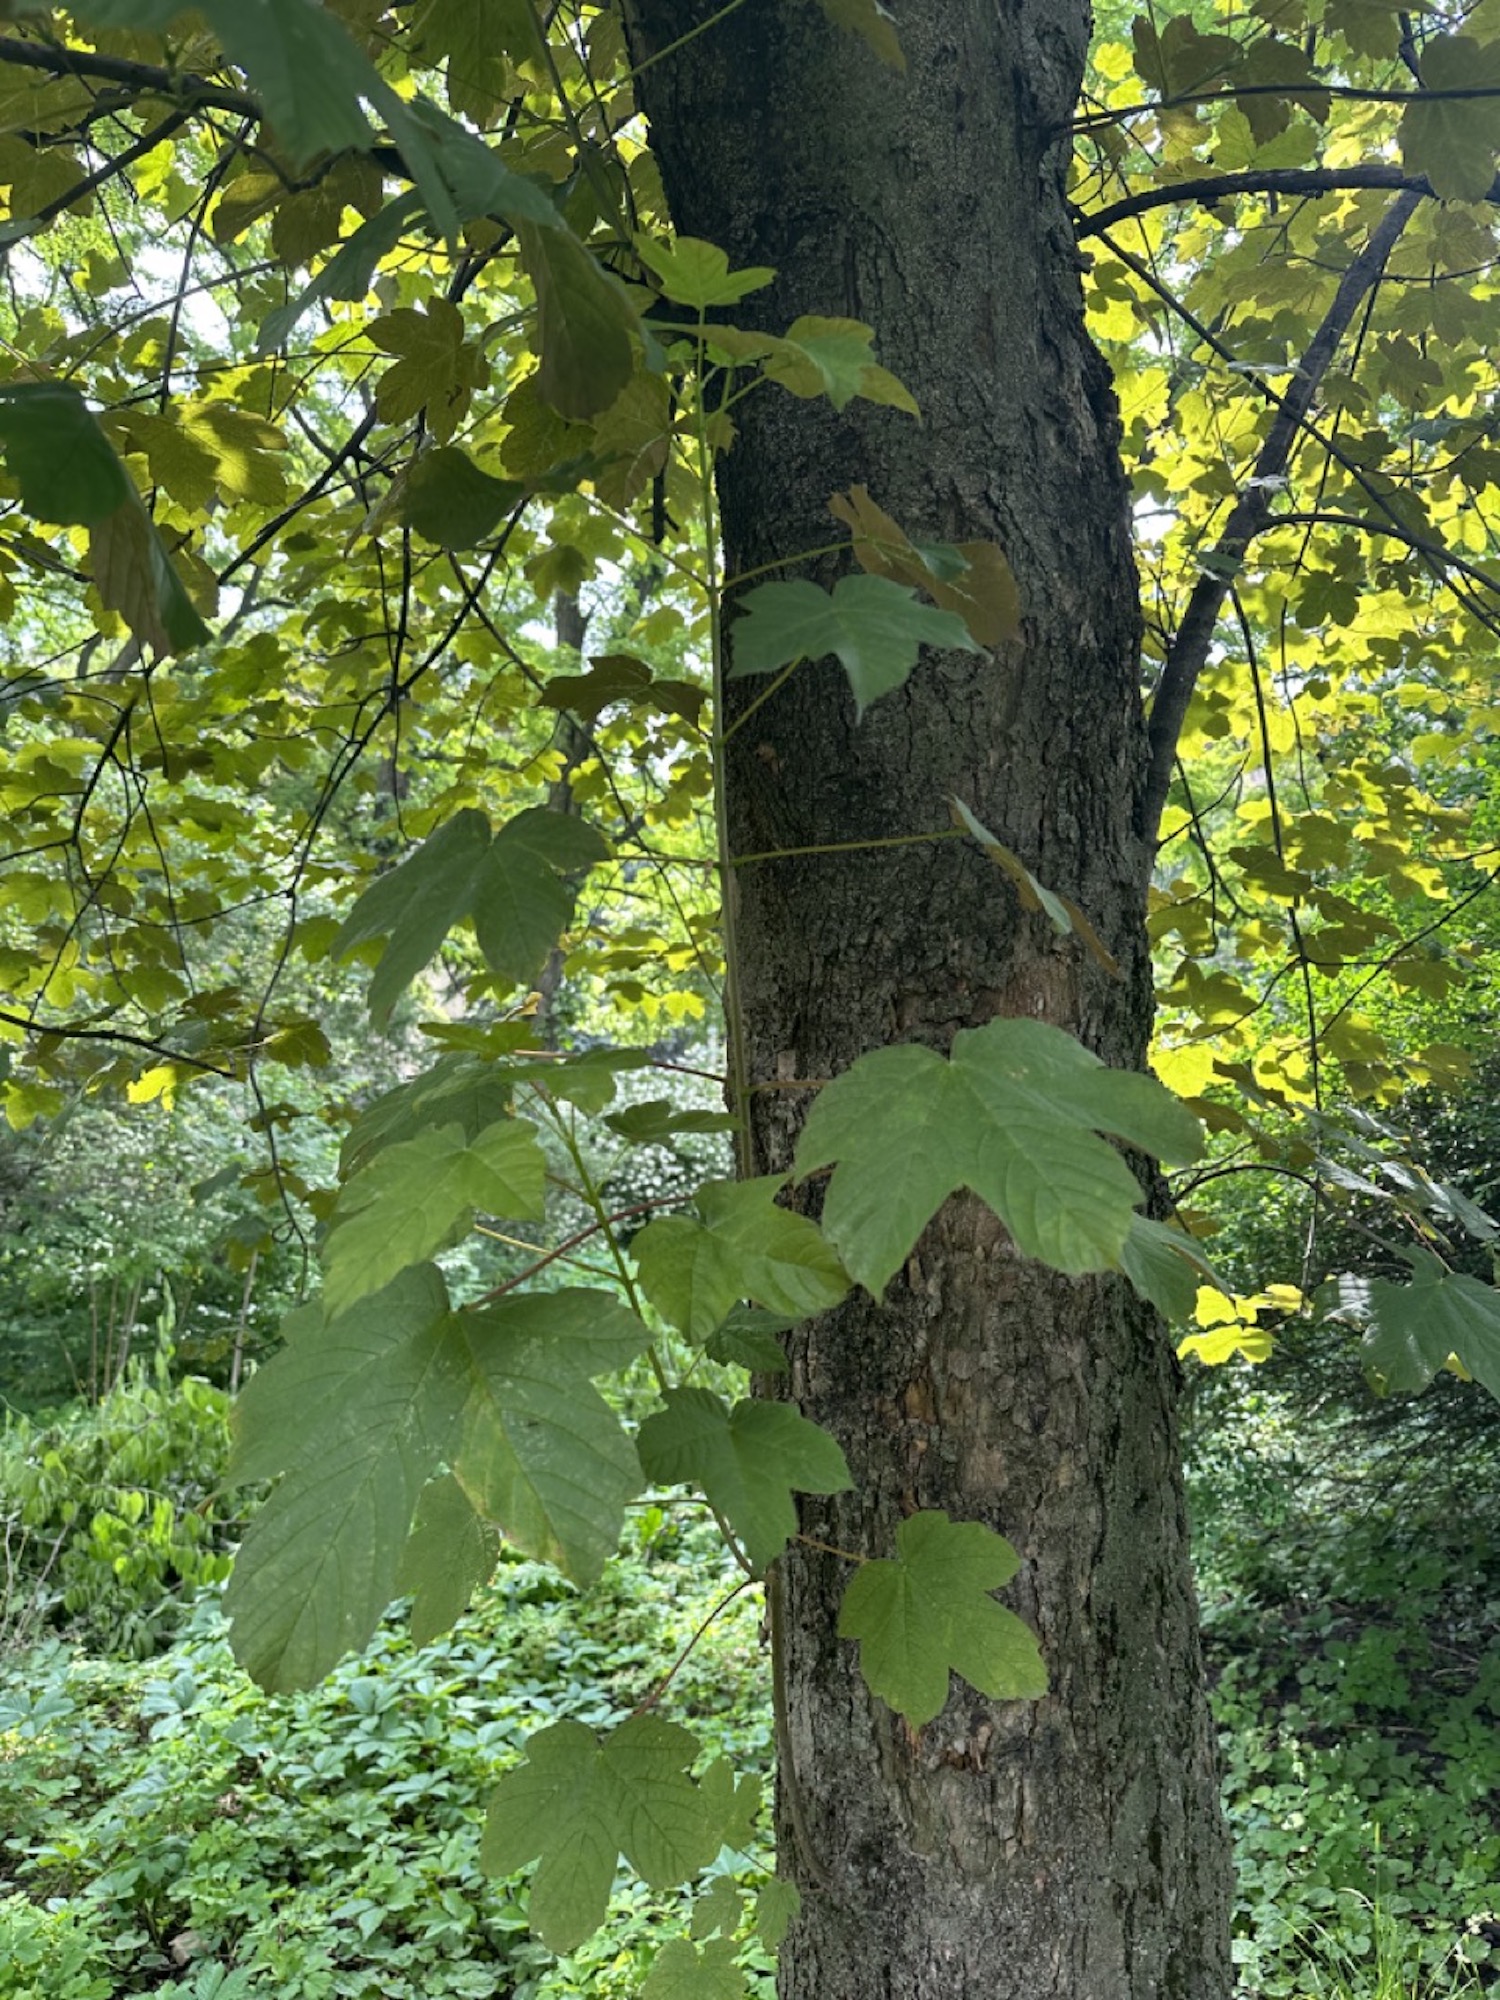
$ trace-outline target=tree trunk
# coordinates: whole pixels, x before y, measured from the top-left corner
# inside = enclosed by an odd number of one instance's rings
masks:
[[[778,332],[804,312],[860,317],[922,408],[922,422],[859,400],[839,414],[768,387],[745,399],[720,481],[726,568],[733,575],[836,539],[828,498],[858,481],[917,539],[999,541],[1020,579],[1024,639],[990,656],[930,656],[859,724],[834,662],[801,667],[730,743],[727,808],[735,855],[913,835],[944,827],[956,794],[1051,887],[1076,897],[1119,959],[1118,977],[1019,907],[1009,882],[970,845],[951,840],[754,862],[737,870],[738,974],[752,1084],[758,1169],[784,1170],[808,1096],[789,1084],[837,1075],[871,1046],[913,1038],[943,1049],[958,1029],[1021,1013],[1064,1026],[1117,1066],[1143,1062],[1151,1010],[1138,813],[1145,765],[1127,499],[1108,373],[1087,340],[1062,180],[1089,19],[1067,0],[907,0],[895,17],[909,71],[896,75],[808,0],[757,0],[647,67],[638,83],[675,224],[779,275],[733,317]],[[835,1620],[849,1565],[802,1546],[783,1559],[781,1863],[806,1899],[781,1964],[783,2000],[1221,2000],[1228,1991],[1228,1868],[1200,1666],[1174,1420],[1176,1365],[1159,1323],[1119,1279],[1067,1280],[1019,1257],[990,1213],[968,1197],[949,1203],[881,1304],[859,1295],[794,1336],[792,1394],[844,1444],[856,1491],[804,1506],[807,1535],[845,1549],[888,1555],[902,1514],[929,1507],[989,1523],[1016,1543],[1024,1568],[1008,1599],[1037,1629],[1053,1682],[1040,1703],[990,1703],[956,1680],[944,1715],[916,1736],[865,1689]],[[637,65],[696,26],[707,0],[626,0]],[[827,583],[844,565],[826,558],[800,568]],[[766,685],[731,683],[740,704]]]

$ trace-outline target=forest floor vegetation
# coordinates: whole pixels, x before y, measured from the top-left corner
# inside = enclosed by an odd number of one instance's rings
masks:
[[[15,1424],[0,1443],[0,1501],[12,1555],[9,1641],[0,1654],[0,2000],[118,2000],[162,1990],[194,2000],[579,2000],[629,2000],[662,1944],[685,1929],[687,1902],[621,1879],[613,1921],[576,1955],[556,1960],[529,1937],[522,1885],[487,1882],[477,1867],[483,1797],[533,1729],[566,1716],[599,1726],[633,1709],[733,1581],[692,1510],[637,1509],[605,1584],[587,1598],[535,1563],[508,1561],[454,1632],[419,1652],[396,1619],[320,1688],[283,1700],[265,1696],[232,1664],[218,1610],[218,1536],[205,1528],[225,1435],[225,1399],[205,1386],[137,1380],[51,1429]],[[1486,1488],[1427,1477],[1392,1448],[1308,1441],[1246,1373],[1243,1398],[1200,1424],[1191,1468],[1200,1591],[1239,1879],[1235,1950],[1242,2000],[1448,2000],[1500,1982],[1500,1549]],[[757,1593],[745,1592],[711,1625],[671,1682],[662,1706],[744,1767],[769,1771],[771,1723]],[[764,1811],[761,1847],[718,1857],[715,1910],[740,1932],[772,1862]],[[133,1608],[114,1522],[148,1528]],[[749,1939],[742,1960],[768,1996],[770,1959]],[[190,1578],[162,1616],[162,1589],[179,1572]]]

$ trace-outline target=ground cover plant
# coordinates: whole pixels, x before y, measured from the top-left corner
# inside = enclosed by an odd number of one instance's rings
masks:
[[[315,1691],[268,1698],[232,1662],[216,1589],[200,1594],[186,1629],[147,1662],[110,1657],[96,1623],[7,1654],[0,1680],[0,1992],[9,2000],[114,2000],[155,1990],[325,2000],[514,1995],[520,2000],[625,1999],[645,1990],[667,1945],[704,1938],[720,1915],[756,1990],[769,1990],[769,1956],[743,1929],[773,1870],[766,1814],[715,1862],[706,1913],[620,1874],[607,1928],[558,1960],[531,1939],[524,1876],[494,1883],[478,1869],[477,1846],[485,1796],[536,1728],[566,1718],[605,1728],[652,1693],[660,1655],[682,1647],[737,1579],[691,1515],[642,1508],[598,1591],[582,1596],[541,1565],[511,1560],[454,1631],[419,1649],[395,1620]],[[1486,1991],[1500,1965],[1500,1665],[1492,1641],[1500,1589],[1494,1492],[1471,1479],[1467,1508],[1360,1440],[1322,1439],[1319,1465],[1275,1398],[1249,1390],[1240,1420],[1200,1432],[1190,1466],[1206,1644],[1240,1887],[1234,1920],[1237,1992],[1249,2000],[1434,2000]],[[769,1776],[772,1723],[768,1664],[755,1594],[743,1593],[691,1651],[671,1685],[670,1710],[748,1770]],[[132,1581],[144,1606],[154,1600],[150,1578]]]

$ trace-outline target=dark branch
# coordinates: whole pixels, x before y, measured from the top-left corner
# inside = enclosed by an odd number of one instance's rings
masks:
[[[116,84],[136,94],[158,95],[187,108],[214,108],[259,121],[264,117],[263,108],[252,95],[213,83],[201,76],[89,51],[81,51],[9,37],[0,37],[0,63],[39,70],[55,76]]]
[[[1431,198],[1434,191],[1425,176],[1414,176],[1393,165],[1368,164],[1336,168],[1262,168],[1220,175],[1207,175],[1147,188],[1094,211],[1075,210],[1078,240],[1099,235],[1120,222],[1161,207],[1195,203],[1209,205],[1239,195],[1269,193],[1303,196],[1364,189],[1409,190]],[[1484,200],[1500,206],[1500,178],[1498,174]]]
[[[1224,83],[1214,87],[1178,93],[1105,110],[1091,111],[1067,122],[1060,130],[1083,133],[1161,111],[1229,101],[1245,97],[1276,97],[1296,104],[1319,97],[1374,104],[1406,105],[1413,102],[1482,100],[1500,98],[1500,86],[1491,85],[1395,91],[1311,81],[1295,83]]]
[[[158,1056],[161,1060],[231,1080],[236,1077],[236,1071],[191,1055],[159,1041],[117,1029],[44,1023],[0,1009],[0,1022],[22,1029],[40,1038],[52,1037],[62,1040],[91,1040],[119,1044],[141,1049]]]
[[[1143,829],[1148,846],[1153,846],[1170,788],[1179,739],[1194,688],[1205,663],[1223,603],[1241,569],[1248,545],[1270,518],[1272,498],[1284,474],[1297,437],[1333,357],[1362,300],[1378,280],[1393,249],[1423,196],[1407,189],[1385,214],[1344,274],[1327,313],[1293,377],[1245,485],[1213,550],[1208,553],[1156,686],[1149,725],[1150,766],[1143,806]]]

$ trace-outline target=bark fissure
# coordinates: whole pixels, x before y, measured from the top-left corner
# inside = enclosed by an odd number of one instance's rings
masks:
[[[1045,1018],[1121,1066],[1143,1061],[1151,1008],[1139,833],[1147,745],[1138,687],[1139,611],[1108,371],[1087,341],[1056,132],[1073,110],[1089,21],[1080,5],[916,0],[899,17],[909,73],[897,78],[805,0],[766,0],[645,71],[640,88],[677,227],[779,273],[735,318],[780,332],[798,313],[850,314],[876,326],[878,353],[918,397],[923,422],[858,401],[839,413],[768,390],[746,400],[719,485],[729,575],[830,540],[829,497],[857,481],[916,536],[999,541],[1017,574],[1025,610],[1022,641],[985,656],[926,656],[903,690],[874,704],[860,726],[834,663],[804,665],[730,740],[726,776],[731,853],[760,855],[931,829],[955,792],[1050,885],[1082,904],[1121,966],[1118,978],[1018,906],[1008,881],[967,843],[953,841],[765,859],[735,876],[740,995],[751,1085],[838,1074],[868,1048],[907,1038],[945,1049],[955,1032],[1005,1013]],[[1198,1656],[1173,1414],[1176,1365],[1159,1324],[1119,1279],[1068,1280],[1018,1257],[996,1219],[967,1196],[947,1204],[881,1303],[860,1294],[792,1336],[790,1393],[845,1446],[856,1490],[804,1504],[807,1535],[834,1546],[887,1555],[902,1516],[928,1506],[996,1526],[1024,1558],[1007,1600],[1037,1628],[1054,1684],[1039,1703],[991,1703],[957,1680],[942,1716],[917,1735],[867,1692],[835,1622],[849,1566],[806,1546],[783,1559],[785,1717],[810,1868],[782,1807],[784,1865],[800,1879],[806,1906],[781,1959],[784,2000],[1047,2000],[1222,2000],[1227,1991],[1227,1870]],[[766,1088],[751,1099],[756,1167],[788,1166],[805,1093]],[[627,25],[638,64],[692,25],[689,0],[627,0]],[[829,583],[843,565],[823,559],[803,571]]]

